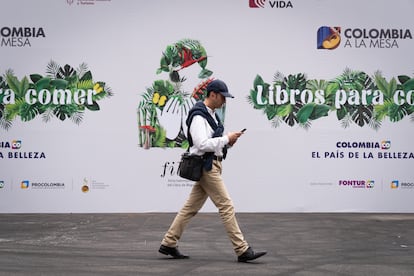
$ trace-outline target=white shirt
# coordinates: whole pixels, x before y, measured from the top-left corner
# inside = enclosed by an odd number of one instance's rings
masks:
[[[190,133],[193,141],[193,145],[190,149],[190,154],[202,155],[207,152],[214,152],[214,155],[218,156],[222,156],[223,154],[222,150],[224,146],[228,144],[229,140],[227,135],[219,137],[212,138],[214,131],[209,124],[207,120],[200,115],[193,116],[192,122],[190,126]],[[213,110],[206,106],[209,113],[216,122],[217,123],[215,115]]]

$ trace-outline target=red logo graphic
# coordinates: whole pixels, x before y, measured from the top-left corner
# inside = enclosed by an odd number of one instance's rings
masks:
[[[265,6],[265,4],[266,0],[249,0],[249,7],[252,8],[264,8]]]

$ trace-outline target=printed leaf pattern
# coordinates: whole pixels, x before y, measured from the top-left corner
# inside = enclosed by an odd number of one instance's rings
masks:
[[[294,75],[283,76],[280,72],[276,73],[272,84],[264,82],[261,76],[257,75],[253,82],[253,86],[247,99],[254,109],[258,109],[263,111],[273,127],[279,127],[282,122],[292,127],[297,125],[306,129],[310,127],[313,121],[326,116],[330,113],[334,112],[342,127],[347,128],[352,124],[356,124],[360,127],[368,126],[376,130],[380,128],[382,121],[387,118],[392,122],[397,122],[409,115],[414,122],[414,93],[406,93],[414,89],[414,79],[407,76],[399,76],[388,81],[377,71],[372,78],[363,71],[354,71],[347,68],[342,74],[333,80],[329,81],[321,80],[307,80],[306,76],[301,73]],[[382,104],[374,104],[373,101],[374,96],[369,94],[366,98],[367,103],[351,104],[347,101],[338,108],[335,105],[335,95],[338,90],[345,91],[347,99],[355,96],[355,91],[360,93],[364,90],[379,91],[383,93],[384,100]],[[294,95],[295,105],[290,102],[277,105],[269,102],[269,89],[271,85],[274,86],[279,86],[287,92],[289,98]],[[314,97],[317,90],[324,90],[324,104],[310,103],[303,104],[299,95],[292,94],[294,90],[310,90]],[[404,103],[400,105],[394,102],[394,95],[397,90],[405,91],[405,95],[410,95],[411,99],[405,99]],[[262,86],[263,92],[259,102],[257,97],[258,93],[258,86]]]
[[[0,95],[0,127],[6,130],[10,129],[13,121],[18,117],[21,121],[28,122],[40,115],[44,122],[48,122],[53,117],[63,121],[70,118],[75,124],[81,124],[85,108],[91,111],[95,111],[100,110],[98,101],[113,95],[111,89],[103,82],[93,82],[92,73],[88,70],[86,64],[82,64],[77,70],[67,64],[62,67],[54,61],[50,61],[46,70],[46,77],[39,74],[31,74],[28,79],[25,75],[20,81],[14,74],[12,70],[8,70],[3,77],[0,77],[0,88],[4,91],[9,88],[13,91],[15,98],[14,103],[4,104],[3,98],[7,96],[4,93]],[[46,89],[52,93],[59,88],[69,92],[71,100],[78,89],[89,90],[93,90],[96,92],[92,96],[93,104],[77,104],[73,101],[70,103],[56,104],[51,101],[48,103],[42,104],[37,101],[33,104],[29,103],[25,100],[26,94],[28,89],[35,89],[38,95],[41,90]]]
[[[183,39],[175,43],[166,47],[162,54],[159,67],[156,71],[156,74],[165,73],[169,75],[167,80],[162,79],[156,80],[146,90],[142,95],[142,98],[138,105],[137,118],[138,116],[139,140],[139,146],[148,149],[152,147],[175,147],[188,148],[188,143],[185,123],[186,115],[196,100],[203,100],[205,96],[207,84],[213,79],[209,77],[214,73],[207,69],[207,52],[198,40],[190,39]],[[182,72],[188,67],[198,63],[201,69],[197,77],[202,80],[194,89],[192,93],[183,90],[182,86],[187,77],[181,76]],[[167,120],[170,115],[170,125],[165,125]],[[163,117],[168,118],[162,120]]]

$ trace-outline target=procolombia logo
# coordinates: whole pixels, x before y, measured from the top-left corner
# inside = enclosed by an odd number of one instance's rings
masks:
[[[391,189],[400,189],[398,188],[405,189],[414,189],[414,182],[410,181],[406,181],[395,180],[391,181],[391,186],[390,184]]]
[[[65,183],[61,182],[33,182],[31,183],[32,189],[64,189],[65,187]]]
[[[280,1],[254,0],[249,0],[249,7],[252,8],[264,8],[268,7],[273,8],[293,8],[293,6],[292,1]]]
[[[27,180],[23,180],[20,184],[21,189],[23,189],[25,190],[30,188],[31,186],[31,189],[65,189],[65,183],[63,182],[36,182]]]
[[[332,50],[337,48],[341,43],[344,48],[377,48],[382,49],[399,48],[402,41],[413,38],[411,30],[404,28],[394,28],[390,29],[386,28],[362,28],[360,27],[352,28],[332,27],[326,26],[321,26],[317,32],[317,49],[325,49]]]
[[[41,27],[16,27],[4,26],[0,28],[0,36],[1,40],[0,43],[1,47],[31,47],[32,45],[33,39],[44,38],[46,37],[45,30]]]

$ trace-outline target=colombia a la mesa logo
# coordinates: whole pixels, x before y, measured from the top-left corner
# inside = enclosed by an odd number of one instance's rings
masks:
[[[41,39],[46,39],[46,33],[43,27],[38,27],[30,26],[32,27],[24,26],[26,27],[8,26],[0,26],[0,47],[27,47],[25,46],[31,47],[34,40]]]
[[[317,49],[325,49],[329,50],[336,49],[341,43],[342,48],[371,49],[375,48],[380,49],[386,49],[399,48],[407,43],[414,38],[413,37],[411,29],[405,27],[387,28],[379,27],[373,28],[357,27],[353,28],[345,27],[335,27],[321,26],[317,32]]]
[[[110,88],[102,81],[94,81],[92,74],[85,63],[81,64],[77,70],[67,64],[63,67],[52,60],[47,66],[46,75],[32,74],[28,77],[24,77],[20,80],[16,77],[11,69],[7,70],[4,77],[0,76],[0,128],[8,130],[12,125],[14,119],[19,118],[24,122],[29,122],[40,115],[45,123],[55,117],[62,121],[69,119],[77,124],[81,124],[86,111],[96,111],[100,110],[99,101],[113,95]]]

